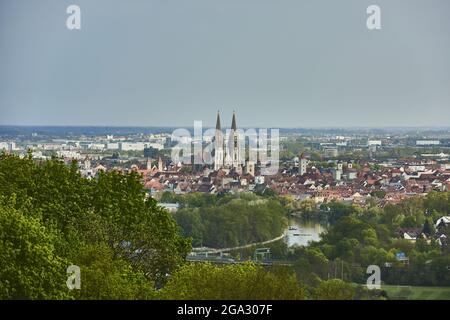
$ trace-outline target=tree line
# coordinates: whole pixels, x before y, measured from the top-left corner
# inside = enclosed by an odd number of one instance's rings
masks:
[[[281,235],[286,225],[286,213],[284,208],[276,198],[264,198],[251,193],[243,193],[220,196],[208,194],[193,193],[184,195],[174,195],[164,194],[161,201],[168,201],[180,203],[181,207],[173,216],[180,227],[181,234],[186,237],[191,237],[194,246],[206,246],[216,248],[232,247],[270,240]]]

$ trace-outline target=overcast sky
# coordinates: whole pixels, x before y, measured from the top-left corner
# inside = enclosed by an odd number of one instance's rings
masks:
[[[340,0],[129,0],[70,0],[0,0],[0,124],[52,125],[179,126],[193,125],[193,120],[201,120],[207,125],[214,125],[217,109],[222,111],[222,125],[230,125],[232,111],[236,109],[238,126],[257,127],[450,126],[450,0]],[[381,6],[382,30],[369,31],[366,26],[366,9],[371,3]],[[81,30],[66,29],[66,9],[71,3],[81,6]]]

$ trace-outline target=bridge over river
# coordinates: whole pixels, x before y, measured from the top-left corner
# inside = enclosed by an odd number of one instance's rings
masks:
[[[301,222],[297,219],[291,219],[289,225],[280,236],[269,240],[240,246],[225,248],[208,248],[204,247],[198,248],[193,248],[193,251],[187,256],[187,260],[193,262],[208,262],[222,264],[231,264],[244,263],[250,261],[264,265],[291,265],[293,262],[271,259],[269,248],[259,248],[255,251],[255,255],[250,259],[233,259],[226,254],[230,252],[268,244],[281,240],[284,240],[288,247],[292,247],[296,245],[308,245],[308,241],[316,241],[320,240],[320,233],[325,232],[325,227],[319,223],[311,222]]]
[[[285,261],[269,259],[241,259],[239,260],[224,256],[194,256],[188,255],[186,260],[192,262],[208,262],[216,264],[240,264],[248,262],[252,262],[257,264],[266,266],[277,265],[291,265],[294,263],[291,261]]]
[[[266,241],[254,243],[249,244],[240,246],[225,248],[213,249],[215,248],[193,248],[193,251],[186,257],[187,261],[196,262],[209,262],[223,264],[230,264],[243,263],[248,261],[252,261],[257,263],[266,265],[270,264],[274,264],[274,260],[270,260],[270,248],[260,248],[255,251],[254,259],[250,260],[237,260],[229,257],[224,254],[229,252],[272,243],[283,239],[287,236],[284,232],[283,234],[275,238]]]

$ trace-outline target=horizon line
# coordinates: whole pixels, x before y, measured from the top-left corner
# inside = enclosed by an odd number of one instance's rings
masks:
[[[402,126],[400,125],[393,125],[389,126],[280,126],[276,127],[272,126],[240,126],[240,128],[262,128],[285,129],[431,129],[450,130],[450,126],[428,125]],[[193,128],[193,125],[186,126],[164,125],[109,125],[87,124],[72,124],[68,125],[62,124],[0,124],[0,127],[33,127],[37,128],[44,127],[67,128],[81,128],[85,127],[106,128]],[[213,127],[216,125],[204,125],[204,127]]]

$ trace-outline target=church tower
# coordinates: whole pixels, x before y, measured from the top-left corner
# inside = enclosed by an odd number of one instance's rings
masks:
[[[302,176],[307,173],[307,166],[309,161],[306,158],[303,153],[301,153],[300,158],[299,175]]]
[[[235,112],[233,112],[232,122],[231,126],[231,130],[229,140],[229,149],[231,161],[231,167],[235,169],[239,169],[241,164],[240,159],[240,153],[239,138],[237,129]]]
[[[158,164],[158,171],[161,172],[163,171],[163,162],[161,158],[162,157],[159,157]]]
[[[224,163],[223,137],[222,133],[220,119],[220,115],[218,111],[217,115],[216,126],[214,142],[215,143],[214,148],[214,170],[216,171],[222,168]]]

